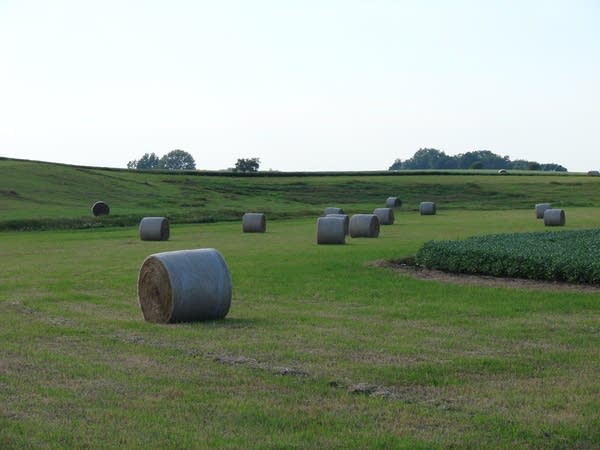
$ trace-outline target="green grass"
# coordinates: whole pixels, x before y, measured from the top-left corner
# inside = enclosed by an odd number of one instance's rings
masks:
[[[487,211],[441,208],[437,216],[421,216],[402,207],[397,213],[395,225],[383,227],[379,239],[349,239],[346,246],[316,246],[314,217],[269,221],[266,234],[242,234],[240,222],[173,225],[168,242],[140,242],[135,227],[58,231],[0,233],[0,343],[0,448],[592,448],[600,446],[600,305],[596,294],[452,285],[416,279],[371,265],[371,261],[412,256],[425,241],[495,233],[541,230],[532,208]],[[214,246],[222,253],[231,270],[234,289],[231,311],[224,321],[170,325],[144,323],[136,296],[136,278],[143,259],[154,252]],[[599,209],[570,207],[568,229],[591,228],[600,221]]]
[[[575,283],[600,284],[600,229],[554,232],[512,233],[495,235],[477,236],[462,240],[453,241],[447,240],[443,241],[435,240],[427,242],[416,254],[415,262],[424,267],[457,273],[480,274],[501,277],[514,277],[553,281],[563,281]]]
[[[0,230],[23,230],[88,228],[136,225],[143,216],[166,216],[174,223],[194,223],[238,220],[244,212],[257,211],[266,213],[269,218],[289,218],[312,217],[321,213],[326,206],[343,206],[348,213],[371,212],[375,207],[384,206],[387,196],[399,196],[403,202],[403,209],[417,210],[420,201],[435,201],[441,210],[465,209],[470,210],[529,209],[541,201],[550,202],[561,207],[600,207],[600,178],[579,175],[522,173],[518,176],[502,176],[488,172],[396,172],[344,174],[323,176],[307,173],[285,174],[268,172],[253,176],[226,173],[194,172],[179,173],[98,169],[0,158]],[[112,210],[108,217],[92,218],[90,210],[92,204],[99,200],[107,202]]]

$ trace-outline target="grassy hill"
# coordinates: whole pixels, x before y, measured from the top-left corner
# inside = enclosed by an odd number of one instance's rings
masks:
[[[374,207],[382,206],[388,196],[399,196],[403,202],[403,209],[417,210],[419,201],[435,201],[441,209],[491,210],[496,209],[527,209],[539,202],[550,202],[562,206],[600,206],[600,179],[580,175],[520,173],[516,176],[500,176],[493,172],[478,171],[462,172],[417,172],[333,173],[326,174],[266,172],[255,175],[209,172],[166,172],[136,171],[76,166],[0,158],[0,230],[77,228],[134,225],[144,216],[168,216],[172,223],[210,222],[239,219],[245,211],[264,211],[270,219],[317,216],[325,206],[342,206],[349,213],[371,211]],[[98,199],[107,202],[112,210],[110,216],[98,219],[91,216],[90,207]]]
[[[374,263],[413,256],[425,241],[466,238],[474,235],[540,231],[545,226],[534,216],[533,202],[550,201],[568,209],[567,231],[598,227],[600,179],[575,175],[511,176],[428,173],[326,174],[264,174],[249,177],[209,173],[144,173],[0,159],[0,223],[5,228],[86,227],[135,223],[143,215],[167,215],[176,221],[237,219],[246,210],[262,210],[272,217],[299,216],[293,219],[269,221],[267,233],[243,233],[238,222],[173,224],[169,241],[142,241],[135,226],[96,229],[0,232],[0,449],[274,448],[413,449],[472,448],[600,448],[600,307],[598,291],[552,285],[543,288],[466,285],[417,278]],[[160,325],[144,321],[138,302],[137,283],[140,266],[147,256],[158,252],[212,247],[219,250],[229,267],[233,286],[231,311],[224,320]],[[314,217],[327,205],[340,205],[349,212],[370,211],[392,194],[405,200],[394,225],[382,227],[378,239],[348,238],[346,245],[316,245]],[[98,199],[111,204],[110,217],[92,220],[89,206]],[[436,200],[441,208],[437,216],[422,216],[415,211],[420,200]]]

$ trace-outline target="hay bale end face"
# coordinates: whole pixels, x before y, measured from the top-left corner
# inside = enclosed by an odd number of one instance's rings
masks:
[[[97,216],[108,215],[110,211],[110,210],[109,206],[103,201],[99,201],[94,203],[91,209],[92,210],[92,214],[97,217]]]
[[[332,214],[344,214],[344,212],[342,208],[336,207],[326,207],[324,211],[324,216],[326,216]]]
[[[543,219],[544,217],[544,213],[547,209],[551,209],[551,204],[549,203],[540,203],[535,205],[536,218],[539,219]]]
[[[344,217],[330,215],[325,217],[319,217],[317,220],[317,244],[345,244],[346,229]]]
[[[366,237],[375,238],[379,236],[380,226],[378,217],[374,214],[356,214],[351,217],[349,223],[349,233],[351,237]]]
[[[243,232],[253,232],[262,233],[266,232],[266,219],[265,214],[261,213],[244,213],[242,220],[242,224]]]
[[[349,233],[349,216],[345,214],[328,214],[324,217],[335,217],[342,218],[344,221],[344,225],[345,235],[348,235]]]
[[[402,200],[397,197],[388,197],[386,201],[386,205],[388,208],[392,208],[399,207],[402,205]]]
[[[543,217],[545,226],[565,226],[566,220],[565,213],[563,209],[545,209]]]
[[[380,225],[392,225],[394,222],[394,213],[392,208],[376,208],[373,213],[378,217]]]
[[[232,287],[229,269],[220,253],[214,249],[206,249],[184,250],[159,253],[148,256],[141,266],[138,279],[138,299],[145,321],[157,323],[170,323],[221,319],[226,316],[230,308]]]
[[[420,205],[419,210],[421,215],[435,215],[436,213],[436,204],[433,202],[421,202]]]
[[[508,173],[509,172],[505,169],[499,169],[497,173],[501,175],[507,175]]]
[[[165,241],[169,239],[170,233],[170,228],[168,219],[164,217],[145,217],[140,221],[139,228],[140,239],[146,241]]]

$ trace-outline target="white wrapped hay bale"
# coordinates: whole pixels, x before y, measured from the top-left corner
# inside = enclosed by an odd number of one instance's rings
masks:
[[[140,239],[146,241],[165,241],[169,239],[170,233],[170,228],[168,219],[164,217],[145,217],[140,221],[139,230]]]
[[[388,208],[392,208],[399,207],[402,205],[402,200],[397,197],[388,197],[386,201],[386,205]]]
[[[345,244],[346,228],[346,221],[342,215],[329,215],[325,217],[319,217],[317,220],[317,244]]]
[[[245,213],[242,218],[243,232],[255,232],[264,233],[266,230],[266,219],[265,214],[261,213]]]
[[[433,202],[421,202],[419,208],[421,216],[422,215],[435,215],[436,213],[436,204]]]
[[[380,229],[379,218],[374,214],[356,214],[351,217],[349,223],[349,233],[351,237],[378,237]]]
[[[344,225],[345,235],[348,235],[349,231],[349,216],[345,214],[328,214],[324,217],[335,217],[342,218],[344,222]]]
[[[535,205],[536,218],[539,219],[543,219],[544,217],[544,213],[547,209],[551,209],[551,204],[549,203],[540,203]]]
[[[326,216],[330,214],[344,214],[344,212],[342,208],[336,207],[326,207],[324,210],[324,216]]]
[[[564,226],[566,221],[565,213],[563,209],[545,209],[543,217],[545,226]]]
[[[378,217],[380,225],[392,225],[394,222],[394,213],[392,208],[376,208],[373,213]]]
[[[157,323],[168,323],[220,319],[226,316],[230,308],[232,287],[229,269],[220,253],[214,248],[173,251],[154,254],[147,257],[141,266],[138,279],[138,299],[145,320]]]
[[[99,201],[94,203],[91,209],[94,216],[108,215],[110,211],[108,204],[102,201]]]

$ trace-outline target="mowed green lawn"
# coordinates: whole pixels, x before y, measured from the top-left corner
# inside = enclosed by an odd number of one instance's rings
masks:
[[[172,225],[169,242],[141,242],[134,227],[115,229],[0,233],[0,448],[414,448],[598,448],[600,444],[600,294],[468,286],[416,279],[372,265],[372,261],[412,256],[425,240],[467,237],[476,234],[543,230],[532,210],[443,210],[433,217],[401,209],[394,225],[383,227],[378,239],[349,239],[346,246],[317,246],[315,218],[269,221],[266,234],[242,234],[240,223]],[[172,325],[145,323],[137,303],[136,280],[143,258],[158,251],[214,247],[222,253],[231,271],[234,291],[230,313],[223,321]],[[567,229],[598,227],[600,208],[567,208]]]

